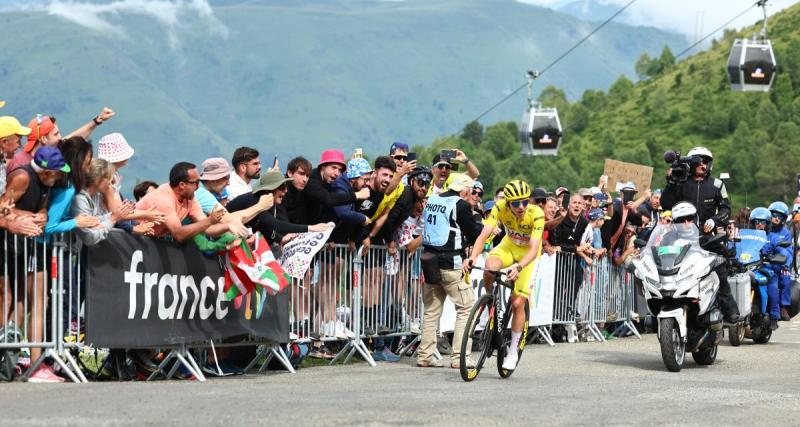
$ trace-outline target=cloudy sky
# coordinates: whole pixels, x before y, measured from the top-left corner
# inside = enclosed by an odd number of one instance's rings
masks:
[[[695,30],[699,12],[703,15],[704,33],[707,33],[726,22],[751,5],[755,3],[755,0],[638,0],[626,11],[630,14],[627,21],[683,33],[691,37],[695,36]],[[761,18],[762,12],[757,8],[735,21],[732,26],[739,28],[749,25]],[[797,2],[797,0],[769,0],[767,11],[771,15]],[[516,0],[526,3],[557,8],[559,6],[575,0]],[[602,4],[623,5],[630,0],[590,0]]]

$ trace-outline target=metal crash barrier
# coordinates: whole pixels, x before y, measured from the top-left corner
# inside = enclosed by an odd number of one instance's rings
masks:
[[[284,342],[343,341],[344,345],[331,363],[348,362],[357,355],[376,366],[364,340],[407,336],[413,344],[420,338],[424,310],[422,296],[423,281],[420,265],[421,250],[413,253],[401,248],[391,255],[385,246],[373,246],[366,250],[354,251],[345,245],[330,245],[318,253],[304,277],[293,280],[288,289],[289,335]],[[85,275],[87,259],[86,251],[81,251],[74,235],[59,236],[48,242],[5,234],[1,242],[3,261],[0,295],[2,316],[0,350],[21,350],[25,379],[47,358],[52,358],[66,376],[74,382],[88,382],[73,354],[88,348],[84,343],[86,302]],[[548,331],[553,325],[572,325],[601,342],[605,340],[602,330],[609,323],[616,324],[614,334],[629,333],[640,336],[633,324],[635,288],[632,276],[606,258],[597,259],[589,266],[573,254],[558,252],[554,269],[547,272],[544,282],[552,286],[552,322],[531,329],[553,346]],[[257,346],[256,356],[246,368],[255,368],[258,361],[263,361],[258,372],[263,372],[269,362],[276,359],[290,372],[294,370],[280,344],[251,337],[239,337],[233,342],[223,339],[176,343],[159,349],[170,350],[169,359],[177,361],[170,368],[166,359],[150,379],[162,375],[171,379],[180,364],[202,381],[205,377],[190,350],[237,346]],[[483,292],[483,286],[472,286],[476,293]],[[28,365],[23,363],[26,355],[31,359]]]

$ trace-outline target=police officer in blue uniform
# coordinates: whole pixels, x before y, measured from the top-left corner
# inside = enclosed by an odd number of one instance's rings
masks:
[[[789,216],[789,211],[788,206],[784,203],[779,201],[771,204],[768,208],[772,216],[770,228],[768,235],[771,245],[776,248],[779,253],[783,253],[787,258],[785,265],[772,265],[772,268],[777,278],[781,305],[780,312],[782,321],[790,321],[788,309],[791,304],[791,284],[792,282],[790,274],[792,263],[794,256],[791,246],[784,248],[778,245],[783,242],[792,243],[792,234],[785,226],[786,221]]]

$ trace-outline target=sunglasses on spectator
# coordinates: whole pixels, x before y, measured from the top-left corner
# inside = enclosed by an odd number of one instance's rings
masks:
[[[534,203],[539,204],[545,204],[547,200],[548,199],[540,199],[536,198],[538,199],[534,199]]]
[[[442,169],[450,170],[453,167],[449,164],[440,164],[436,165],[436,167],[441,170]]]
[[[200,180],[199,179],[197,180],[191,180],[183,181],[186,183],[190,185],[199,185]]]
[[[418,185],[422,187],[426,187],[430,185],[431,181],[430,179],[424,178],[417,178],[413,180],[418,184],[416,185]]]
[[[591,201],[593,200],[593,196],[584,196],[583,199],[585,201]]]
[[[515,200],[517,201],[513,201],[509,202],[510,206],[515,209],[521,207],[519,206],[526,207],[529,205],[529,201],[527,200]]]
[[[407,155],[393,155],[392,158],[396,160],[400,160],[404,161],[407,160]]]
[[[483,192],[483,191],[473,189],[472,191],[472,195],[476,195],[480,197],[482,197],[484,193]]]

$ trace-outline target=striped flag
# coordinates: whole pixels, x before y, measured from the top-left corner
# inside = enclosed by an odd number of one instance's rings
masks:
[[[275,295],[282,291],[288,286],[290,279],[273,255],[269,244],[259,232],[252,251],[245,242],[229,251],[226,256],[225,286],[224,290],[227,300],[231,301],[240,295],[246,295],[261,286],[268,295]]]

